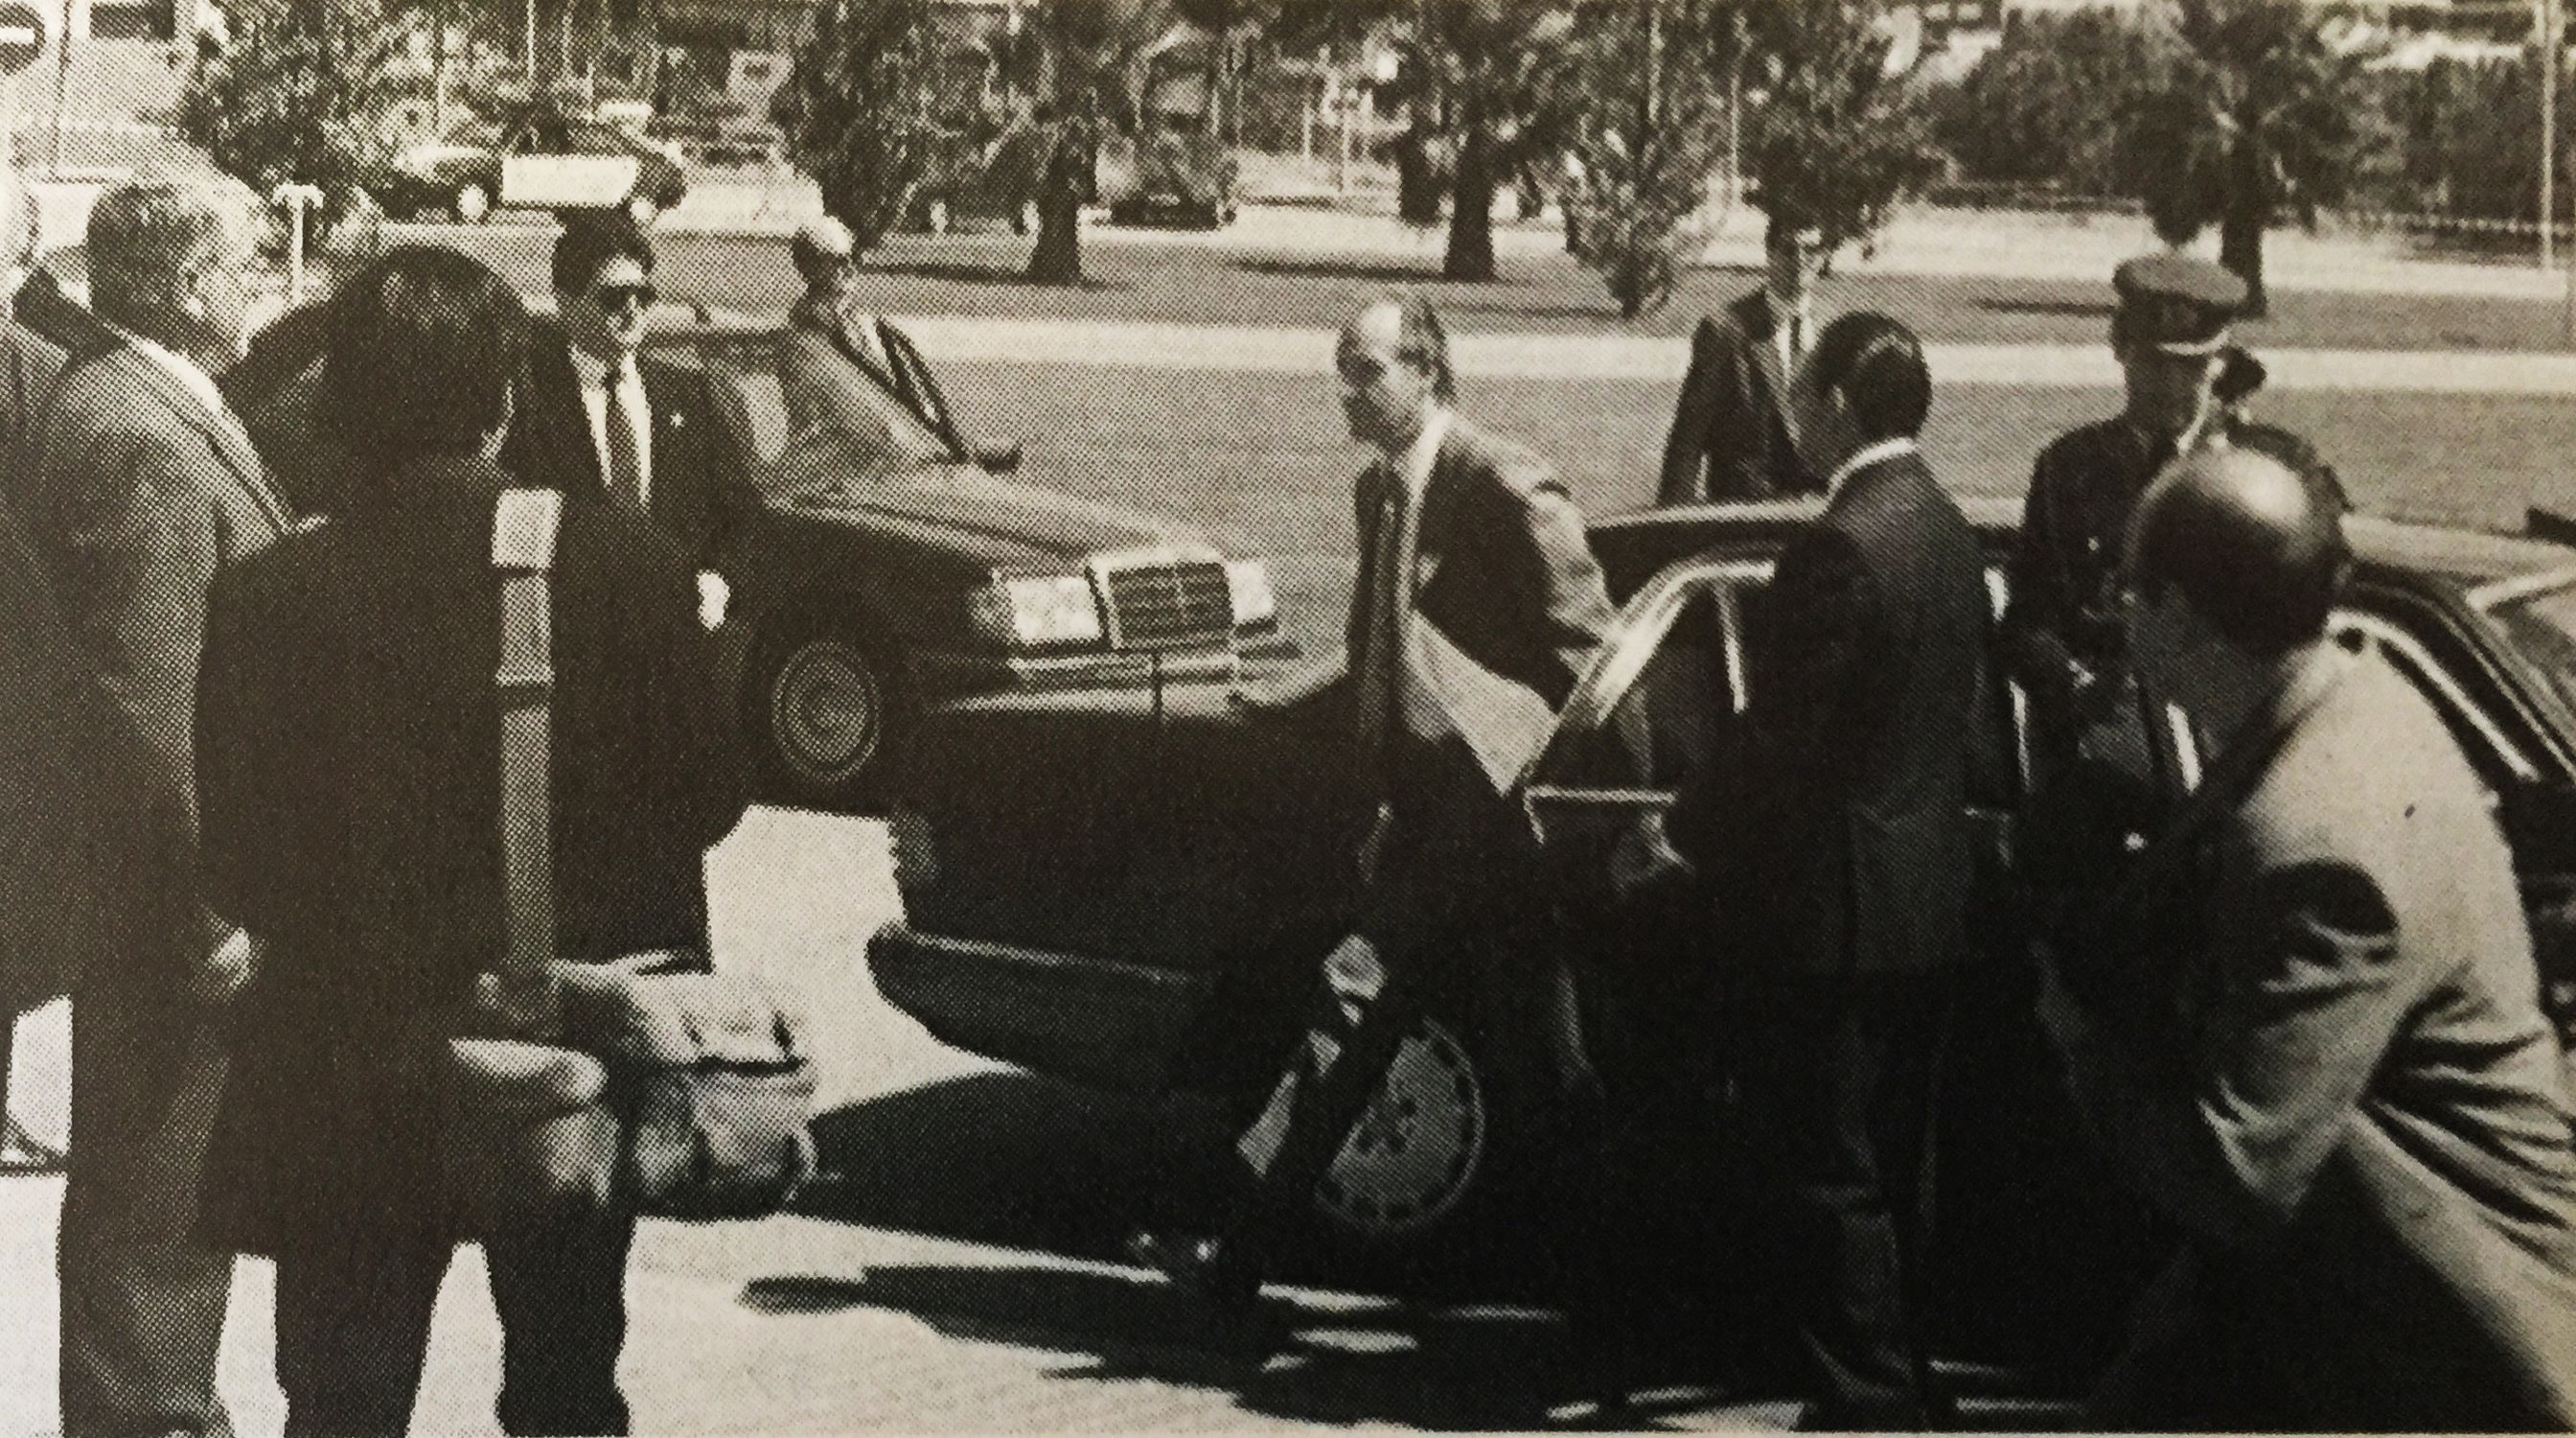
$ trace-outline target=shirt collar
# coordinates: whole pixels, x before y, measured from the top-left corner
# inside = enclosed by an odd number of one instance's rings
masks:
[[[1866,468],[1903,455],[1919,453],[1919,443],[1914,437],[1897,436],[1871,444],[1853,454],[1838,467],[1828,479],[1825,488],[1829,495],[1839,490],[1846,480]]]
[[[575,373],[585,389],[604,388],[608,381],[609,367],[607,362],[577,346],[567,346]],[[638,374],[637,365],[630,359],[623,372],[630,381]]]
[[[119,327],[119,331],[137,351],[173,375],[192,395],[216,409],[223,408],[220,389],[202,367],[186,356],[154,341]]]
[[[1395,465],[1394,474],[1410,494],[1418,496],[1427,484],[1432,469],[1453,423],[1453,414],[1445,404],[1433,404],[1422,427]]]

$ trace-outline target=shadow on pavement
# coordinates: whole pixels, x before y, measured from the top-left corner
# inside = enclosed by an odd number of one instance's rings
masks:
[[[1024,262],[994,266],[935,261],[892,261],[870,264],[867,273],[972,285],[1056,289],[1078,288],[1082,291],[1104,293],[1121,291],[1131,288],[1126,281],[1087,275],[1079,286],[1041,284],[1028,278]]]
[[[823,1116],[814,1126],[824,1174],[799,1195],[798,1210],[811,1217],[1003,1247],[1115,1260],[1135,1225],[1206,1211],[1221,1175],[1222,1133],[1210,1119],[1176,1103],[1099,1093],[1019,1072],[996,1072],[949,1080],[853,1104]]]
[[[813,1313],[864,1307],[913,1315],[948,1337],[1068,1354],[1084,1361],[1053,1371],[1058,1379],[1081,1382],[1138,1382],[1230,1392],[1245,1412],[1304,1422],[1394,1424],[1440,1431],[1547,1428],[1568,1399],[1562,1325],[1547,1313],[1511,1308],[1419,1308],[1396,1302],[1266,1294],[1255,1315],[1239,1323],[1218,1323],[1185,1296],[1143,1278],[1039,1267],[873,1266],[862,1280],[785,1276],[756,1280],[741,1295],[745,1306],[764,1312]],[[1718,1395],[1704,1386],[1673,1395],[1665,1410],[1705,1413]],[[1622,1415],[1621,1427],[1650,1426],[1659,1413],[1651,1400]]]
[[[1260,257],[1238,260],[1236,267],[1245,271],[1278,277],[1342,280],[1381,284],[1412,285],[1440,282],[1443,278],[1437,258],[1417,261],[1379,261],[1351,258],[1310,260]]]

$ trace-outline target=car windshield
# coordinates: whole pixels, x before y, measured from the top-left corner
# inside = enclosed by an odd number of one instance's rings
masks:
[[[2489,612],[2507,631],[2519,649],[2540,669],[2571,708],[2576,708],[2576,578],[2552,587],[2514,597],[2492,607]]]
[[[763,490],[782,495],[865,481],[955,460],[948,446],[893,396],[854,371],[844,383],[810,386],[794,421],[775,368],[754,352],[711,358],[708,366],[722,402],[735,413],[737,424],[757,458]]]

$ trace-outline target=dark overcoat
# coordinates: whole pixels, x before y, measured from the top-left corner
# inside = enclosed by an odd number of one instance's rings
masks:
[[[1714,317],[1703,318],[1693,333],[1691,356],[1666,443],[1658,491],[1659,505],[1771,498],[1818,491],[1823,480],[1804,459],[1791,400],[1792,376],[1785,373],[1774,342],[1775,320],[1766,291],[1757,289]]]
[[[199,716],[205,873],[218,904],[270,942],[265,968],[238,1006],[235,1075],[217,1121],[204,1210],[217,1240],[254,1252],[307,1232],[385,1232],[432,1220],[429,1108],[386,1061],[428,1008],[464,999],[475,973],[494,966],[505,942],[499,796],[498,583],[489,561],[499,469],[480,462],[431,462],[397,477],[353,512],[224,573],[216,584]],[[687,567],[649,523],[610,505],[566,505],[555,573],[554,858],[560,953],[579,960],[705,942],[703,851],[732,828],[746,804],[740,764]]]

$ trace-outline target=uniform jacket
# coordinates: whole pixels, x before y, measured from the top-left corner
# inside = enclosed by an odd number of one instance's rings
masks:
[[[1766,290],[1757,290],[1729,306],[1721,317],[1703,318],[1693,334],[1691,358],[1665,448],[1657,503],[1665,505],[1766,498],[1817,491],[1823,483],[1802,457],[1789,400],[1791,376],[1784,373],[1773,339],[1776,325]]]
[[[1410,725],[1391,764],[1396,835],[1363,904],[1362,931],[1397,949],[1455,919],[1506,872],[1498,844],[1516,819],[1470,747],[1495,708],[1538,703],[1551,712],[1565,703],[1615,614],[1579,513],[1545,461],[1518,445],[1454,418],[1421,493],[1411,591],[1419,624],[1433,630],[1464,661],[1445,676],[1417,676],[1424,689],[1448,701]],[[1359,480],[1357,499],[1362,566],[1350,620],[1351,653],[1362,651],[1384,487],[1392,478],[1374,466]]]
[[[1781,975],[1818,977],[1925,972],[1958,961],[1973,860],[1965,781],[1978,710],[1987,613],[1981,556],[1973,531],[1918,454],[1899,454],[1849,475],[1818,520],[1781,554],[1767,598],[1774,628],[1756,651],[1749,706],[1701,777],[1688,787],[1670,822],[1673,838],[1715,881],[1724,925],[1750,939],[1745,956]]]
[[[268,963],[239,1006],[236,1072],[215,1136],[206,1210],[220,1239],[257,1249],[306,1227],[421,1222],[427,1171],[420,1094],[391,1083],[377,1062],[429,1006],[463,999],[475,972],[495,965],[504,941],[499,789],[498,584],[489,562],[497,467],[440,460],[395,479],[403,493],[294,538],[217,580],[199,720],[206,874],[220,906],[272,941]],[[566,506],[554,582],[555,885],[561,955],[581,960],[706,942],[702,851],[731,829],[745,805],[743,780],[686,564],[650,524],[610,505]]]
[[[2151,1003],[2102,1005],[2135,1016],[2086,1030],[2066,1053],[2078,1099],[2135,1182],[2191,1233],[2204,1301],[2165,1309],[2140,1348],[2172,1365],[2138,1386],[2144,1393],[2190,1391],[2192,1375],[2245,1375],[2216,1411],[2131,1414],[2154,1424],[2562,1431],[2576,1426],[2576,1146],[2562,1052],[2540,1009],[2530,943],[2510,858],[2476,776],[2423,698],[2379,660],[2351,659],[2236,803],[2208,821],[2178,906],[2191,938],[2138,971],[2158,976]]]
[[[748,477],[736,468],[714,427],[720,422],[706,375],[647,355],[638,360],[653,417],[649,488],[651,515],[695,568],[723,571],[732,559],[728,547],[755,500]],[[577,497],[604,498],[609,493],[566,341],[558,327],[540,326],[530,346],[528,386],[500,456],[500,464],[527,484],[561,489]]]

